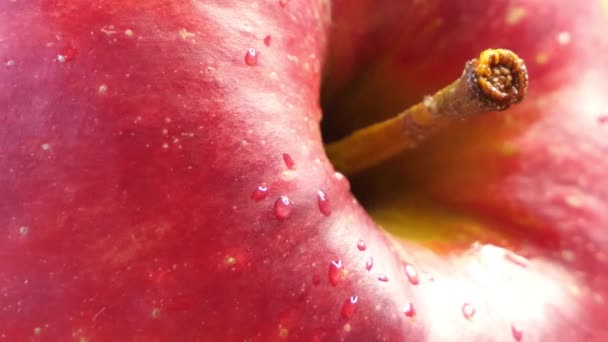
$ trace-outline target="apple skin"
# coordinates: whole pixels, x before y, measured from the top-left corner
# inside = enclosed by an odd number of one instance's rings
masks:
[[[374,223],[351,195],[347,180],[336,174],[324,155],[320,133],[319,84],[329,11],[327,2],[174,2],[155,0],[128,2],[112,0],[98,3],[47,1],[5,2],[0,5],[0,105],[3,128],[0,138],[0,225],[5,233],[0,241],[0,270],[1,288],[0,335],[8,340],[125,340],[138,341],[191,340],[267,341],[280,340],[446,340],[513,341],[512,324],[521,325],[525,340],[600,339],[604,322],[597,305],[575,295],[574,288],[585,289],[586,282],[538,250],[539,256],[527,261],[501,248],[487,245],[475,247],[461,255],[442,256],[410,242],[394,243]],[[281,195],[292,201],[291,213],[277,219],[275,204]],[[328,274],[334,260],[341,260],[345,271],[334,286]],[[319,209],[317,190],[326,193],[332,210],[328,216]],[[244,56],[252,46],[259,52],[257,66],[246,65]],[[345,319],[344,304],[352,296],[359,296],[353,315]],[[250,196],[260,184],[268,187],[268,197],[257,202]],[[418,268],[418,282],[407,278],[404,261]],[[463,318],[462,307],[470,301],[476,315]],[[409,318],[401,309],[412,302],[417,314]],[[295,168],[284,163],[285,152],[294,160]],[[265,35],[272,35],[271,46],[264,47]],[[367,246],[363,252],[356,244],[361,238]],[[370,256],[375,260],[372,269],[365,268]]]
[[[8,340],[146,341],[197,340],[221,341],[332,340],[343,338],[403,340],[407,336],[421,336],[422,326],[408,328],[395,303],[405,303],[408,290],[397,254],[387,248],[389,243],[350,194],[347,180],[336,175],[324,155],[319,129],[318,93],[329,8],[327,2],[235,2],[103,1],[25,1],[0,4],[0,101],[2,128],[0,158],[0,226],[2,230],[0,269],[1,289],[0,336]],[[342,259],[349,275],[334,287],[327,281],[330,262]],[[288,196],[292,204],[292,215],[281,221],[274,216],[274,205],[279,196]],[[340,314],[346,299],[361,294],[355,315],[347,321]],[[333,212],[328,216],[319,210],[317,190],[325,191]],[[250,195],[260,185],[268,186],[269,197],[256,203]],[[259,50],[257,65],[248,65],[244,58],[251,47]],[[364,267],[370,253],[376,260],[373,274]],[[282,154],[288,153],[295,163],[295,170],[288,170]],[[355,248],[359,238],[367,241],[367,254]],[[393,277],[387,284],[377,281],[379,271]],[[263,43],[267,34],[272,36],[270,47]]]
[[[342,332],[341,306],[353,293],[347,288],[326,286],[329,261],[339,257],[323,230],[344,236],[347,218],[361,224],[361,232],[370,235],[369,243],[389,269],[398,260],[380,247],[386,245],[358,206],[353,204],[343,181],[335,179],[327,161],[315,162],[324,155],[318,128],[320,116],[317,100],[328,7],[324,2],[290,3],[283,8],[278,1],[252,3],[142,1],[3,2],[0,8],[0,56],[0,102],[2,127],[0,221],[2,229],[0,272],[2,283],[0,334],[8,340],[175,340],[274,340],[286,334],[291,338],[315,335],[315,328],[331,337]],[[273,202],[284,194],[294,203],[292,217],[282,222],[273,216]],[[335,208],[329,219],[318,211],[316,190],[324,190]],[[264,183],[270,187],[269,199],[256,203],[249,198],[253,190]],[[295,179],[286,178],[282,153],[290,153],[296,163]],[[251,47],[259,51],[257,66],[248,66],[243,59]],[[314,274],[323,276],[323,286],[313,287]],[[396,325],[377,317],[378,327]],[[264,36],[272,35],[271,47],[264,47]],[[305,303],[312,298],[329,298],[310,305]],[[354,328],[362,336],[377,333]]]

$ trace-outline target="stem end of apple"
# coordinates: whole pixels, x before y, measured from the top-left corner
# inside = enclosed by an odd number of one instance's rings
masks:
[[[336,142],[326,145],[326,153],[336,169],[345,174],[353,174],[369,168],[395,156],[405,150],[412,149],[428,138],[439,129],[457,120],[467,119],[483,113],[506,110],[513,104],[521,102],[527,92],[528,80],[527,69],[523,61],[513,52],[503,49],[489,49],[482,52],[479,57],[466,63],[461,77],[431,96],[424,97],[423,101],[384,121],[358,130]]]
[[[522,101],[527,91],[528,83],[528,76],[527,69],[523,60],[510,50],[502,49],[489,49],[482,52],[478,58],[471,61],[467,62],[464,73],[468,79],[471,85],[482,101],[487,102],[490,107],[495,110],[505,110],[512,104],[518,103]]]

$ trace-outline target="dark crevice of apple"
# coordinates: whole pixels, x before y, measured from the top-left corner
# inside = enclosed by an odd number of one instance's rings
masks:
[[[489,49],[482,52],[479,57],[467,62],[460,77],[450,84],[432,95],[428,95],[420,102],[390,118],[355,131],[338,141],[326,144],[326,153],[336,168],[349,175],[365,170],[394,157],[404,151],[414,149],[421,143],[432,138],[434,134],[442,128],[463,120],[469,120],[478,115],[494,111],[502,111],[508,109],[512,104],[521,102],[526,94],[528,81],[527,69],[523,61],[511,51],[502,49]]]
[[[428,186],[424,186],[420,181],[429,169],[419,166],[426,164],[426,156],[434,153],[432,145],[434,138],[456,130],[466,128],[467,122],[460,123],[463,116],[507,109],[510,104],[520,102],[527,86],[527,73],[522,61],[502,50],[487,50],[504,52],[503,59],[495,52],[484,54],[469,63],[458,80],[432,97],[443,101],[450,112],[445,121],[440,124],[421,141],[416,141],[388,161],[366,164],[363,170],[348,175],[352,185],[353,193],[376,222],[388,231],[396,235],[421,242],[437,251],[449,244],[452,251],[455,245],[461,245],[464,250],[473,242],[485,242],[524,251],[532,235],[513,224],[508,225],[488,215],[473,213],[436,198]],[[357,108],[356,103],[371,101],[363,96],[358,88],[370,88],[370,84],[360,85],[355,78],[343,91],[334,92],[333,99],[322,92],[322,105],[324,116],[321,127],[328,154],[338,170],[344,172],[342,163],[336,160],[332,147],[344,141],[347,148],[352,141],[343,138],[353,131],[364,131],[364,125],[372,123],[379,118],[387,119],[388,108],[396,108],[389,98],[377,97],[373,99],[379,112],[367,114],[348,109]],[[506,66],[516,71],[508,75],[510,88],[512,81],[524,90],[520,93],[496,95],[497,89],[484,78],[487,94],[499,103],[488,106],[485,98],[481,101],[466,99],[466,92],[455,91],[459,82],[464,84],[470,77],[466,68],[473,64],[478,65],[477,60],[485,60],[499,64],[490,82],[499,80]],[[417,113],[428,104],[423,101],[407,110],[399,115],[413,111]],[[547,239],[545,234],[544,244],[554,245],[559,243],[558,239]],[[375,155],[372,150],[360,154],[370,159]],[[352,103],[344,107],[344,98],[349,98]],[[331,80],[331,73],[323,78]],[[404,82],[415,82],[415,80],[404,80]],[[456,115],[459,120],[453,120]]]

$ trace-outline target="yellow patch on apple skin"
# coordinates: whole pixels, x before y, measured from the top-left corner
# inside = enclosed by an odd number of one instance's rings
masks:
[[[581,208],[582,206],[582,200],[579,196],[575,195],[567,195],[564,199],[565,203],[572,208]]]
[[[511,7],[507,12],[505,18],[505,23],[510,26],[512,26],[518,24],[527,14],[526,10],[524,8],[520,7]]]
[[[226,265],[231,266],[235,265],[236,263],[236,258],[235,258],[232,256],[227,256],[224,261]]]
[[[178,32],[178,33],[181,38],[181,39],[185,40],[189,38],[193,38],[195,35],[194,33],[190,32],[186,29],[185,28],[181,28]]]
[[[573,283],[569,284],[567,284],[566,287],[569,293],[573,296],[577,297],[581,295],[581,290],[579,286]]]
[[[507,113],[502,116],[502,124],[505,126],[511,126],[514,124],[515,120],[512,115],[511,115]]]
[[[502,143],[499,147],[499,151],[501,155],[506,157],[510,157],[514,156],[518,154],[519,150],[515,144],[511,142],[507,141]]]
[[[106,92],[107,94],[108,86],[106,84],[102,84],[98,86],[98,93],[101,95],[105,94]]]
[[[404,196],[401,198],[392,198],[386,203],[382,203],[376,207],[368,208],[370,214],[378,224],[393,235],[399,237],[405,237],[409,240],[416,241],[432,249],[436,252],[443,252],[443,247],[447,242],[456,248],[467,248],[473,243],[477,241],[484,243],[493,243],[504,242],[505,247],[509,247],[509,236],[498,223],[485,220],[465,212],[442,206],[430,200],[417,196]]]
[[[27,235],[29,231],[29,227],[25,226],[21,226],[19,229],[19,233],[21,236],[25,236]]]
[[[443,26],[444,22],[443,18],[439,17],[436,17],[429,21],[429,22],[425,28],[425,29],[427,32],[425,33],[430,33],[434,32]]]
[[[570,250],[562,250],[560,253],[562,260],[569,263],[573,262],[575,259],[575,253]]]
[[[547,53],[538,53],[535,57],[535,62],[540,65],[543,65],[547,63],[549,59],[549,57]]]
[[[598,304],[601,305],[603,305],[605,301],[603,296],[599,293],[594,293],[592,296],[593,300]]]
[[[161,314],[160,308],[153,308],[151,312],[151,317],[154,319],[159,319],[160,317],[160,312]]]
[[[281,176],[284,181],[291,181],[295,179],[297,175],[297,174],[296,170],[287,170],[281,172]]]
[[[600,1],[603,6],[604,12],[607,17],[608,17],[608,0],[600,0]]]

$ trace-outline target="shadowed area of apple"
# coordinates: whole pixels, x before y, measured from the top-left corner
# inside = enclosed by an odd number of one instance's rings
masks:
[[[404,236],[408,238],[417,233],[415,239],[423,241],[437,250],[445,236],[449,237],[452,251],[460,242],[467,248],[472,242],[482,241],[505,245],[509,242],[505,237],[504,223],[500,229],[486,229],[499,223],[461,215],[446,207],[440,207],[418,194],[414,195],[412,191],[392,186],[392,179],[398,179],[402,171],[387,178],[369,172],[387,163],[395,168],[389,161],[405,153],[413,151],[459,125],[471,125],[470,121],[478,116],[489,115],[493,112],[509,110],[511,106],[523,101],[528,87],[528,74],[524,61],[511,51],[502,49],[489,49],[482,52],[479,57],[466,62],[460,77],[434,94],[425,96],[423,100],[391,118],[358,130],[340,139],[326,144],[326,153],[336,169],[359,181],[360,197],[368,201],[373,216],[382,224],[398,235],[407,227]],[[369,188],[377,189],[379,184],[382,190],[378,193],[370,192],[377,197],[369,200]],[[416,187],[417,182],[412,184],[411,189]]]
[[[601,85],[592,65],[597,63],[588,47],[606,44],[605,40],[570,18],[566,13],[577,12],[591,23],[605,20],[601,12],[571,4],[560,4],[560,11],[544,6],[541,1],[531,1],[519,7],[500,0],[484,6],[457,1],[450,4],[403,4],[403,13],[393,6],[387,13],[378,6],[348,10],[353,17],[360,16],[363,23],[356,34],[348,30],[346,23],[336,23],[333,29],[322,97],[324,112],[322,126],[325,143],[334,142],[355,130],[385,119],[409,107],[448,84],[460,75],[463,63],[486,48],[499,46],[512,49],[528,62],[531,81],[530,94],[522,104],[500,113],[492,113],[446,127],[416,148],[403,152],[395,158],[351,177],[354,193],[378,223],[390,232],[437,247],[459,243],[465,246],[478,241],[524,250],[527,244],[539,244],[553,251],[558,258],[564,250],[583,249],[567,241],[575,235],[591,235],[589,229],[583,228],[572,235],[573,227],[607,222],[604,214],[578,214],[591,211],[608,195],[600,186],[589,192],[577,183],[590,184],[606,164],[600,159],[588,172],[564,164],[563,159],[601,158],[593,155],[604,145],[598,127],[605,103],[600,97]],[[578,146],[567,144],[568,139],[575,140],[577,132],[592,131],[588,145]],[[597,245],[584,254],[596,254],[601,248]],[[535,21],[535,16],[552,19],[542,23]]]

